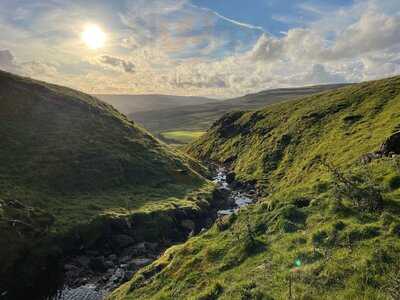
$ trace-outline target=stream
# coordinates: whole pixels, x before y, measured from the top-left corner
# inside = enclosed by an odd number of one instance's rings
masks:
[[[113,270],[104,272],[103,276],[99,279],[85,282],[87,278],[80,278],[81,285],[68,286],[67,283],[65,287],[58,291],[56,295],[46,300],[102,300],[113,290],[118,286],[127,281],[133,276],[134,272],[155,260],[158,257],[153,254],[151,259],[131,257],[125,258],[115,258],[116,263]],[[227,209],[217,211],[217,216],[220,217],[237,213],[242,208],[256,201],[256,191],[252,188],[235,187],[233,184],[228,184],[227,178],[228,170],[222,166],[216,169],[216,175],[213,177],[213,181],[218,184],[218,188],[229,195],[228,202],[230,203]],[[138,266],[132,270],[128,268],[129,260]],[[66,269],[73,268],[73,265],[66,265]],[[160,250],[158,254],[161,254],[165,249]],[[146,243],[142,243],[144,248],[146,248]]]

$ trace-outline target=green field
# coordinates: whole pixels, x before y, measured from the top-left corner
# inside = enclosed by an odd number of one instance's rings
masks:
[[[186,144],[192,142],[197,139],[201,137],[206,132],[202,131],[170,131],[166,132],[163,132],[159,135],[161,135],[163,139],[179,144]]]

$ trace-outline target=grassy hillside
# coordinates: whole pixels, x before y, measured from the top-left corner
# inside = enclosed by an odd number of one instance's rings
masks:
[[[302,88],[282,89],[270,90],[248,95],[238,98],[203,104],[177,107],[172,109],[154,109],[150,111],[129,114],[127,115],[144,126],[152,132],[156,134],[169,131],[182,131],[180,130],[202,131],[208,129],[213,122],[229,111],[245,109],[257,109],[273,103],[295,98],[302,96],[320,92],[342,86],[340,85],[328,85],[324,86],[318,86]]]
[[[255,183],[262,195],[257,203],[233,216],[220,219],[212,229],[179,246],[171,248],[156,262],[142,271],[114,293],[111,299],[360,299],[399,299],[400,241],[400,145],[398,132],[400,128],[400,76],[384,80],[359,84],[285,103],[273,105],[258,111],[229,113],[215,123],[205,135],[187,148],[188,152],[197,158],[229,164],[239,181]]]
[[[169,131],[161,133],[162,138],[168,142],[170,143],[179,144],[187,144],[201,137],[205,132],[203,131]]]
[[[62,250],[57,244],[48,245],[50,239],[66,236],[78,228],[100,220],[121,218],[140,212],[162,211],[182,207],[199,210],[197,193],[210,193],[209,183],[199,174],[205,171],[198,163],[164,145],[112,107],[91,96],[69,89],[0,72],[0,237],[0,295],[6,288],[35,288],[37,271],[46,273],[46,262]],[[97,235],[92,233],[88,237],[92,239]]]
[[[213,99],[202,97],[197,97],[166,95],[124,95],[102,94],[98,94],[100,95],[95,95],[97,98],[111,105],[126,115],[139,112],[143,112],[166,109],[174,109],[181,106],[199,105],[219,101]]]

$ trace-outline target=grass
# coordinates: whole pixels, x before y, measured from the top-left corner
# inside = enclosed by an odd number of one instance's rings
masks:
[[[204,199],[212,193],[213,186],[202,176],[208,173],[198,162],[160,142],[149,133],[113,108],[91,96],[70,89],[0,72],[0,156],[2,160],[0,167],[0,282],[9,284],[22,291],[28,287],[34,287],[39,272],[46,272],[45,266],[54,255],[63,251],[63,245],[54,243],[80,227],[95,224],[99,219],[122,218],[139,213],[158,212],[181,208],[199,210]]]
[[[395,275],[400,265],[400,242],[399,238],[400,210],[400,191],[397,183],[400,172],[396,157],[381,157],[367,164],[361,163],[361,156],[378,150],[387,138],[400,129],[400,76],[379,81],[363,83],[250,112],[236,112],[225,115],[200,139],[187,147],[187,151],[197,158],[231,162],[233,170],[241,181],[255,181],[263,196],[257,203],[240,212],[238,216],[220,221],[210,230],[192,238],[184,244],[170,249],[157,261],[135,275],[131,281],[122,286],[111,295],[110,299],[288,299],[290,283],[293,299],[389,299],[398,289]],[[336,193],[337,178],[319,162],[325,160],[362,188],[375,187],[383,198],[382,209],[361,209],[351,196]]]
[[[169,131],[167,132],[163,132],[160,134],[164,140],[171,141],[169,142],[180,144],[187,144],[201,137],[205,132],[203,131]]]
[[[290,99],[294,99],[302,96],[316,93],[335,88],[343,85],[324,85],[318,86],[300,88],[269,90],[244,96],[239,98],[231,99],[209,103],[203,103],[196,105],[189,105],[176,107],[169,109],[154,109],[128,114],[129,117],[138,122],[155,134],[159,134],[163,132],[174,131],[205,131],[216,121],[223,116],[226,112],[244,109],[258,109],[267,105],[283,101]]]

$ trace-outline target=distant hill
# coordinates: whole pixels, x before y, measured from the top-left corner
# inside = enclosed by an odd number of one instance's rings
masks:
[[[219,101],[213,99],[201,97],[197,97],[165,95],[119,95],[97,94],[96,97],[105,102],[112,105],[118,110],[126,115],[134,113],[158,110],[169,109],[173,109],[177,107],[184,106],[197,105]]]
[[[322,92],[328,90],[335,89],[344,86],[344,84],[336,84],[332,85],[326,85],[297,88],[280,89],[268,90],[253,94],[247,95],[242,97],[202,104],[186,106],[182,106],[171,109],[160,109],[144,112],[137,112],[128,114],[129,117],[140,123],[146,128],[152,132],[157,134],[168,131],[191,130],[197,131],[201,130],[205,130],[209,128],[211,124],[227,112],[235,110],[249,110],[261,108],[267,105],[296,98],[306,95]]]
[[[194,196],[187,200],[188,195],[209,184],[199,173],[203,171],[202,167],[194,161],[161,143],[150,134],[109,105],[98,100],[92,96],[70,89],[13,75],[0,71],[0,287],[0,295],[6,290],[11,298],[21,299],[11,293],[20,293],[34,297],[28,291],[35,290],[53,280],[52,270],[57,266],[56,259],[65,248],[84,247],[100,238],[103,233],[92,228],[111,220],[125,219],[140,210],[148,212],[178,209],[182,200],[187,210],[200,211]],[[149,225],[152,231],[138,236],[150,235],[158,241],[158,230],[173,230],[165,225],[174,222],[164,217],[163,229],[157,226],[158,218],[152,216]],[[142,214],[137,224],[146,219],[146,214]],[[108,243],[103,241],[96,251]]]

